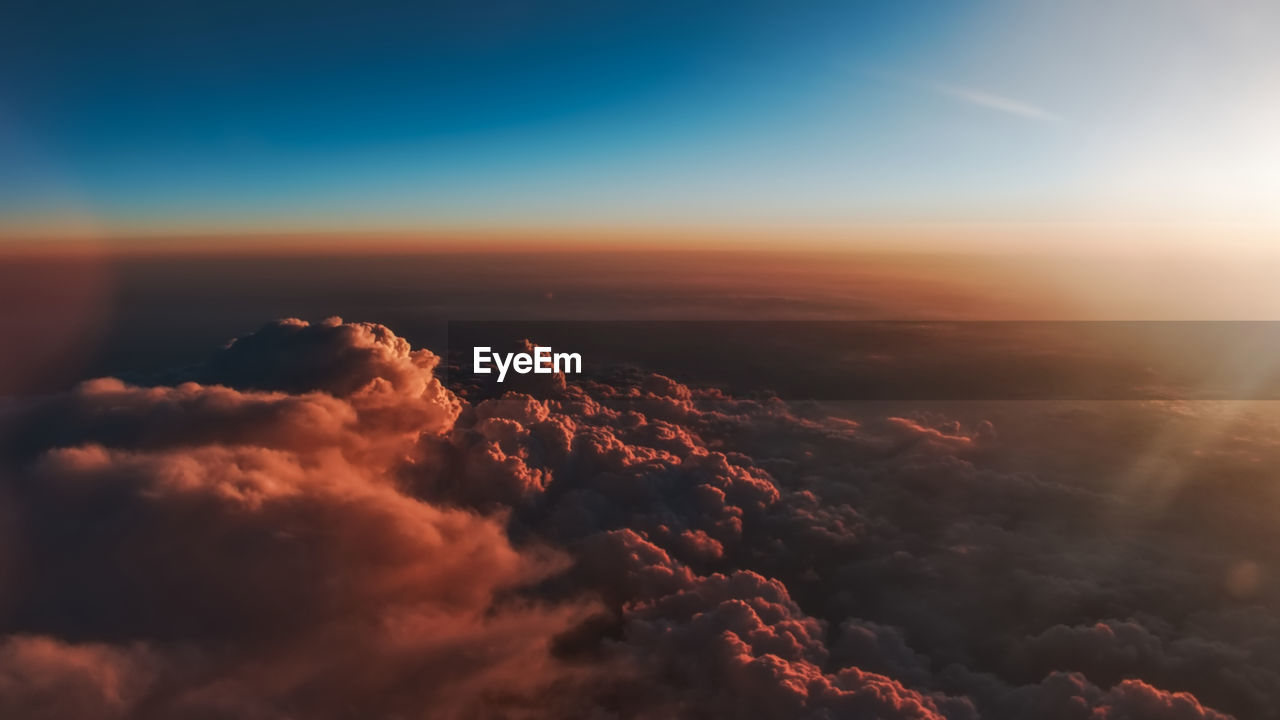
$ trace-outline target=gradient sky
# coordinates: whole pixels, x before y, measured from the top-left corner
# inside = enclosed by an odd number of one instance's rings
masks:
[[[470,226],[833,225],[888,221],[979,220],[1195,223],[1280,227],[1280,4],[1263,0],[1128,0],[823,3],[415,2],[60,2],[13,0],[0,9],[0,234],[65,230],[341,229]]]

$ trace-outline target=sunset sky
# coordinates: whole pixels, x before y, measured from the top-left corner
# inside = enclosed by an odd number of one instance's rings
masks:
[[[674,227],[834,228],[940,222],[1192,227],[1201,242],[1227,230],[1262,237],[1280,223],[1280,92],[1280,6],[1265,0],[1172,0],[922,3],[544,3],[383,3],[376,6],[307,2],[157,3],[120,13],[112,4],[17,1],[0,14],[0,236],[90,234],[471,228]]]
[[[0,719],[12,720],[1264,720],[1280,712],[1280,0],[546,0],[0,0]],[[540,346],[581,358],[572,372],[530,372]],[[505,379],[476,367],[475,356],[504,357]]]

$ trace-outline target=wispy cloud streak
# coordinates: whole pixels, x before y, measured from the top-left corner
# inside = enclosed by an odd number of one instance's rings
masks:
[[[1030,119],[1055,122],[1063,122],[1064,118],[1034,104],[981,90],[962,86],[942,84],[936,84],[931,87],[937,92],[945,96],[970,105],[989,109]]]

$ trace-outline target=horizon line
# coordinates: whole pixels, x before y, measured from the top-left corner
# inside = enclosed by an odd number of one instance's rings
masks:
[[[1057,251],[1143,249],[1272,249],[1280,234],[1280,228],[1244,222],[1203,224],[1105,219],[1053,218],[1027,219],[935,218],[909,220],[870,220],[854,223],[768,224],[687,224],[615,225],[593,224],[444,224],[416,227],[361,227],[93,228],[89,227],[13,229],[0,228],[0,256],[91,253],[114,254],[201,254],[237,251],[250,254],[278,252],[337,251],[341,254],[368,252],[586,250],[825,250],[913,252],[1051,251],[1046,237],[1070,241]]]

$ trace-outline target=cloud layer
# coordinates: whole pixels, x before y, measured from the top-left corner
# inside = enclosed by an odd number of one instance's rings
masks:
[[[1099,486],[1086,470],[1104,466],[1108,445],[1082,465],[1032,473],[1018,466],[1052,457],[1052,443],[1031,447],[987,417],[961,419],[901,408],[838,418],[825,408],[737,398],[636,371],[570,384],[559,378],[534,393],[457,398],[433,377],[438,359],[378,325],[284,320],[234,342],[176,386],[137,387],[106,378],[7,408],[0,480],[0,716],[24,718],[566,718],[1010,718],[1168,720],[1272,716],[1280,706],[1280,629],[1267,581],[1271,557],[1242,557],[1226,530],[1188,553],[1179,499],[1200,486],[1185,482],[1157,517],[1135,494]],[[1054,419],[1077,417],[1064,409],[1036,422],[1047,438]]]

